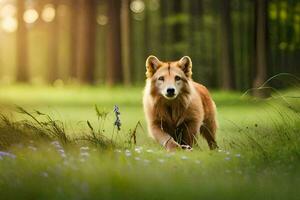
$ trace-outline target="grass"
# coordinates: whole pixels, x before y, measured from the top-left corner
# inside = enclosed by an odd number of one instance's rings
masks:
[[[300,113],[299,90],[283,91],[281,97],[277,92],[272,98],[265,100],[254,99],[241,94],[215,91],[213,95],[217,105],[219,122],[218,141],[220,149],[216,151],[209,151],[206,143],[200,137],[197,147],[191,152],[168,153],[148,137],[141,104],[142,88],[110,88],[72,87],[54,88],[21,85],[0,87],[0,110],[3,116],[0,125],[0,195],[5,199],[86,199],[94,198],[109,199],[196,199],[204,198],[215,199],[298,199],[300,193],[298,189],[300,182]],[[121,113],[121,131],[114,127],[115,117],[113,111],[114,105],[118,105]],[[134,146],[134,134],[137,138]]]

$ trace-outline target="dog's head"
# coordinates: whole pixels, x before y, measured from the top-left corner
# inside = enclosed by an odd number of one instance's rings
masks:
[[[190,80],[192,75],[192,62],[190,57],[186,56],[182,57],[179,61],[169,62],[164,62],[160,61],[157,57],[153,56],[149,56],[146,61],[146,77],[151,80],[152,87],[161,95],[168,100],[172,100],[176,98],[183,90],[188,83],[188,80]]]

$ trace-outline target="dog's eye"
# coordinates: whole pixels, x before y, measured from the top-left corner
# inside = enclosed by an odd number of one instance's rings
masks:
[[[177,76],[175,76],[175,81],[180,81],[181,79],[181,77]]]
[[[164,81],[164,77],[162,76],[158,78],[158,80],[163,81]]]

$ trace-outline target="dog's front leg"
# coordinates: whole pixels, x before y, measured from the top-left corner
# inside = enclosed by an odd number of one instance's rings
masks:
[[[151,133],[155,140],[161,144],[163,146],[169,151],[173,151],[181,147],[180,146],[168,133],[167,133],[163,131],[159,125],[153,124],[151,127]]]

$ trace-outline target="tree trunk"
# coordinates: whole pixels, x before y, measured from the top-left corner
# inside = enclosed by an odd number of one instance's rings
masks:
[[[17,17],[18,22],[17,37],[17,69],[16,80],[20,82],[28,82],[29,80],[28,58],[27,52],[28,50],[27,31],[26,25],[23,19],[23,15],[25,10],[25,1],[23,0],[18,0],[17,3],[18,8]]]
[[[130,73],[131,75],[130,66],[130,17],[129,10],[130,12],[129,5],[129,0],[122,0],[121,11],[121,16],[122,24],[121,22],[122,36],[122,61],[124,76],[124,81],[125,85],[130,85],[131,83],[131,78]]]
[[[71,29],[70,35],[71,33],[70,40],[70,60],[69,73],[71,80],[78,78],[78,73],[77,56],[77,52],[78,46],[77,48],[78,29],[78,15],[79,9],[78,0],[72,0],[72,2],[70,5],[71,10],[70,31]]]
[[[79,8],[78,28],[77,47],[76,51],[77,51],[76,55],[77,61],[76,59],[79,80],[84,83],[94,83],[95,61],[95,55],[96,21],[96,17],[97,5],[96,0],[79,0]]]
[[[193,61],[193,66],[195,66],[195,68],[193,68],[193,76],[196,81],[202,81],[204,76],[202,72],[203,68],[202,69],[203,63],[203,58],[202,60],[204,48],[203,41],[204,43],[203,34],[204,31],[203,26],[203,0],[190,0],[189,3],[189,11],[190,17],[189,15],[190,20],[189,25],[189,55],[193,58],[191,59],[195,58]]]
[[[221,3],[221,28],[222,32],[221,37],[221,57],[222,85],[221,87],[226,90],[230,90],[235,89],[235,73],[233,61],[232,37],[232,31],[230,11],[230,0],[222,0]]]
[[[252,86],[255,88],[259,88],[265,82],[267,74],[267,67],[266,50],[267,46],[266,43],[267,43],[266,39],[267,27],[266,29],[267,23],[267,0],[256,0],[256,12],[256,23],[255,21],[256,27],[256,46],[255,50],[256,70],[256,76]],[[264,97],[268,96],[266,89],[254,89],[252,94],[258,97]]]
[[[122,74],[121,49],[121,45],[120,24],[120,14],[121,0],[109,0],[108,3],[108,12],[107,41],[107,59],[108,57],[107,64],[107,84],[109,85],[113,85],[118,83],[122,83],[123,78]]]
[[[182,43],[184,38],[183,27],[183,22],[178,20],[172,27],[172,44],[176,46],[181,46],[180,44]],[[183,2],[182,0],[178,0],[175,2],[173,2],[173,12],[172,14],[174,17],[183,14]],[[174,48],[173,47],[173,51],[172,56],[174,56],[174,58],[180,58],[182,55],[182,50],[184,49]]]
[[[58,63],[58,50],[59,36],[58,25],[57,6],[58,2],[59,1],[55,0],[51,2],[54,6],[56,13],[55,17],[51,23],[50,21],[48,25],[49,27],[49,32],[48,30],[49,37],[48,35],[49,39],[48,43],[49,47],[48,52],[49,50],[48,61],[48,80],[50,84],[52,83],[59,78]]]

